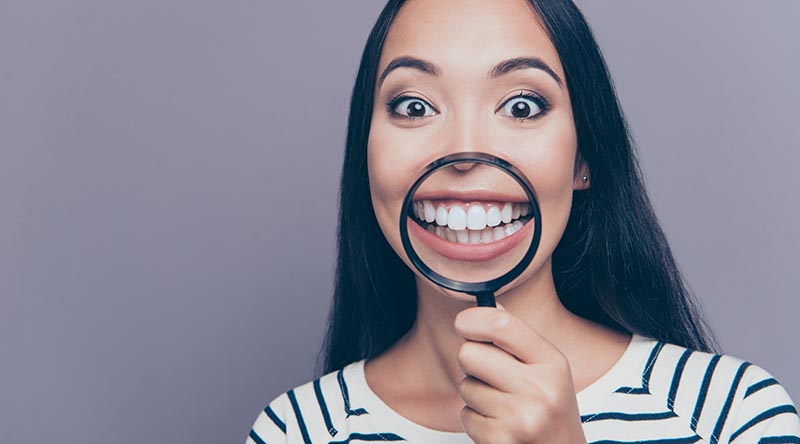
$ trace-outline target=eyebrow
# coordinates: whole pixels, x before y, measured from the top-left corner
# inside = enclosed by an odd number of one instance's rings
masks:
[[[537,57],[518,57],[505,60],[494,66],[487,74],[487,78],[494,79],[514,71],[531,68],[539,69],[547,73],[558,83],[559,87],[564,86],[561,78],[541,59]],[[415,69],[427,74],[438,77],[442,71],[438,66],[425,60],[409,56],[401,56],[392,60],[383,71],[379,79],[378,85],[379,89],[384,80],[391,71],[403,67]]]

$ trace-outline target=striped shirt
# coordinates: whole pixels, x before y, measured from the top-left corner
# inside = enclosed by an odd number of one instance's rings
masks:
[[[635,334],[621,357],[604,375],[576,394],[582,426],[588,444],[640,443],[655,444],[689,444],[697,442],[715,444],[753,444],[800,443],[800,421],[794,403],[782,385],[763,368],[731,355],[706,353]],[[398,441],[426,444],[473,444],[468,434],[435,430],[413,422],[392,409],[379,398],[366,383],[363,359],[285,392],[274,398],[258,415],[246,439],[246,444],[351,443]]]

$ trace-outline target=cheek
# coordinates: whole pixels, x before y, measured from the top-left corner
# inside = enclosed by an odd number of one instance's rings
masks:
[[[521,168],[534,186],[542,215],[543,228],[540,249],[548,255],[553,251],[560,240],[567,223],[571,209],[573,190],[573,174],[576,151],[576,139],[573,131],[568,128],[562,128],[558,131],[540,133],[534,144],[528,142],[524,149],[529,155],[519,159]]]
[[[371,200],[376,217],[385,236],[393,245],[396,237],[399,243],[399,218],[401,206],[404,198],[417,167],[412,161],[416,156],[410,155],[408,149],[404,150],[400,143],[401,138],[393,137],[383,131],[371,131],[368,141],[367,154],[367,162]]]

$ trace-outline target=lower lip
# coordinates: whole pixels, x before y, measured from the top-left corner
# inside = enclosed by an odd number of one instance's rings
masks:
[[[532,218],[524,224],[522,228],[500,240],[485,244],[463,244],[451,242],[441,238],[422,227],[410,217],[407,217],[407,225],[412,234],[416,236],[426,245],[434,251],[450,259],[474,262],[490,260],[507,252],[522,242],[529,234],[536,220]]]

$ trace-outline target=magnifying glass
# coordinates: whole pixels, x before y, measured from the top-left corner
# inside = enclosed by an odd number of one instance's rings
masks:
[[[400,215],[400,233],[404,249],[415,268],[435,284],[448,289],[474,295],[478,306],[496,306],[494,293],[523,272],[535,255],[541,236],[541,214],[535,191],[523,173],[506,160],[484,152],[461,152],[444,156],[427,165],[407,192]]]

